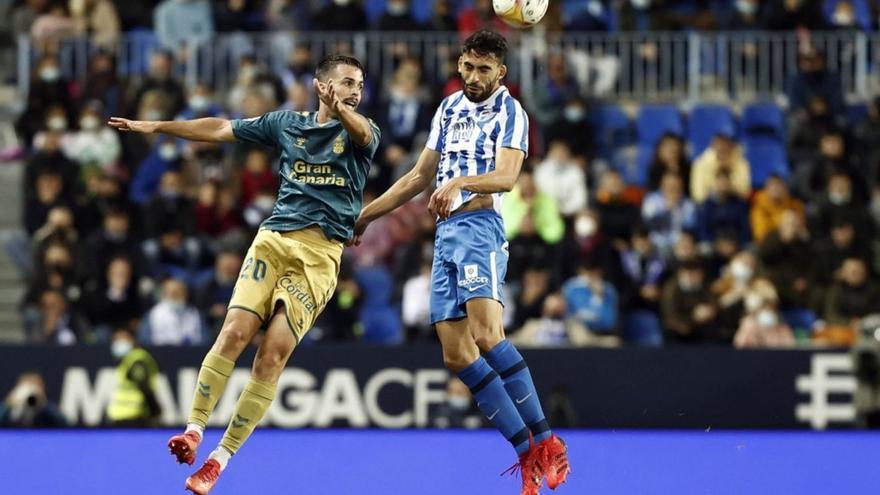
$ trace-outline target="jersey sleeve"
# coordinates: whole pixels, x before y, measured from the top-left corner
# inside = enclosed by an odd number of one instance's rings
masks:
[[[363,147],[355,146],[356,149],[365,157],[370,160],[372,160],[377,150],[381,140],[381,131],[378,125],[373,120],[368,118],[369,125],[371,130],[371,139],[369,143]]]
[[[442,131],[441,127],[442,123],[442,117],[445,105],[445,100],[438,108],[431,122],[431,125],[428,137],[425,146],[429,149],[440,152],[442,152]]]
[[[504,147],[521,150],[528,158],[528,141],[529,129],[528,116],[520,104],[512,97],[508,97],[504,103],[501,119],[500,118],[501,127],[497,144],[498,148]]]
[[[276,111],[267,113],[259,117],[244,119],[236,119],[232,120],[232,128],[234,136],[238,141],[261,144],[272,147],[277,146],[280,140],[281,132],[284,128],[287,120],[289,111]]]

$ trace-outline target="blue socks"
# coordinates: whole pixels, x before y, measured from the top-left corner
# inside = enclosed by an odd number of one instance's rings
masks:
[[[516,449],[517,454],[521,455],[529,450],[529,431],[499,375],[482,356],[474,362],[457,375],[470,390],[475,399],[480,410]]]
[[[521,418],[531,431],[536,443],[550,437],[552,433],[544,414],[528,368],[521,355],[506,338],[485,354],[485,359],[498,374],[504,383],[504,387],[511,400],[515,405]]]

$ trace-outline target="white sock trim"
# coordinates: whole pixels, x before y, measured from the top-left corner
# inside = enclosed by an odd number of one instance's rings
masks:
[[[230,459],[232,454],[222,446],[218,446],[209,454],[209,459],[214,459],[219,463],[221,471],[224,470]]]
[[[204,438],[204,429],[205,428],[200,425],[193,423],[188,423],[186,427],[185,433],[187,433],[191,431],[193,431],[197,432],[200,438]]]

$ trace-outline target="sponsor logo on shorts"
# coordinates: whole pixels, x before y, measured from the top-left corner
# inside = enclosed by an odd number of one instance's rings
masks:
[[[279,286],[287,291],[294,299],[298,300],[309,313],[313,313],[316,309],[316,305],[310,294],[306,291],[304,286],[302,283],[293,281],[290,277],[283,277],[279,279]]]
[[[489,284],[489,280],[488,277],[480,276],[479,271],[479,266],[475,264],[464,265],[464,279],[458,281],[458,287],[465,288],[472,292],[480,288]]]

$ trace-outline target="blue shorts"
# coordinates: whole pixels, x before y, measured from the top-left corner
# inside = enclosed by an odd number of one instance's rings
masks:
[[[437,224],[431,282],[430,319],[432,324],[442,321],[462,318],[466,316],[465,303],[472,298],[490,298],[503,303],[503,289],[509,254],[501,217],[494,210],[481,210],[457,215]]]

